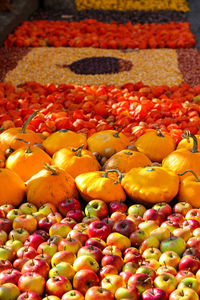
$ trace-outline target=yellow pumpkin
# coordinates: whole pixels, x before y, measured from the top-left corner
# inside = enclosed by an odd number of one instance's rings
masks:
[[[97,160],[95,156],[89,151],[84,149],[83,148],[84,145],[82,145],[76,149],[72,148],[63,148],[58,151],[53,155],[52,160],[52,164],[61,168],[62,168],[70,174],[74,178],[80,174],[92,171],[97,171],[100,169],[100,165]]]
[[[200,208],[200,197],[199,199],[200,191],[200,179],[193,170],[186,170],[186,171],[178,175],[181,176],[186,174],[184,173],[192,173],[192,175],[188,176],[182,180],[180,184],[179,191],[177,198],[179,202],[186,202],[192,205],[192,207],[196,208]]]
[[[85,149],[87,146],[87,140],[85,135],[83,134],[79,134],[75,132],[68,130],[62,129],[64,130],[62,130],[55,132],[48,137],[43,141],[43,145],[47,153],[52,156],[54,153],[63,148],[71,147],[75,147],[75,148],[79,147],[83,144]]]
[[[23,200],[25,196],[26,190],[26,189],[25,185],[23,181],[16,173],[11,170],[4,168],[0,168],[0,205],[7,204],[5,203],[11,204],[14,206],[18,206]]]
[[[129,139],[122,133],[121,132],[122,129],[118,131],[114,130],[108,130],[100,131],[90,136],[87,141],[88,145],[88,149],[92,152],[97,152],[102,156],[107,156],[107,148],[108,150],[110,148],[114,150],[114,153],[122,150],[126,148],[130,143]]]
[[[136,202],[146,205],[151,205],[160,202],[169,202],[175,197],[178,192],[179,186],[179,177],[173,172],[169,170],[164,169],[163,167],[154,166],[152,167],[144,167],[134,168],[127,172],[123,178],[121,183],[125,191],[130,198]]]
[[[55,166],[49,166],[48,164],[43,167],[45,168],[33,176],[26,182],[27,186],[27,201],[39,207],[44,204],[48,202],[52,203],[57,207],[59,203],[67,198],[77,197],[78,194],[74,180],[72,176],[62,169]]]
[[[135,143],[136,148],[137,147],[138,151],[144,153],[150,160],[160,162],[170,153],[175,150],[175,143],[172,137],[168,135],[163,135],[160,130],[156,130],[158,131],[151,131],[147,132],[138,138],[136,142]]]
[[[122,174],[117,170],[109,170],[105,172],[101,171],[90,172],[78,175],[75,179],[76,185],[80,193],[84,200],[88,202],[91,200],[95,199],[99,199],[104,201],[107,203],[114,201],[125,201],[126,197],[125,193],[121,185]],[[108,174],[113,172],[117,173],[119,177],[117,181],[116,176],[111,176],[109,178]]]
[[[33,175],[37,173],[43,169],[44,163],[46,163],[50,164],[51,162],[51,158],[48,154],[38,147],[31,147],[29,142],[23,141],[26,143],[28,143],[28,147],[19,148],[9,155],[9,156],[6,162],[6,167],[14,171],[21,177],[23,181],[26,181],[30,179]]]
[[[193,170],[197,175],[200,175],[200,152],[198,152],[198,148],[197,139],[193,134],[189,133],[189,137],[193,138],[193,146],[192,150],[189,150],[185,148],[179,149],[178,149],[172,152],[163,160],[162,165],[165,168],[174,171],[176,174],[181,173],[189,169]],[[190,175],[187,173],[182,176],[181,175],[181,180]],[[183,138],[187,137],[189,132],[185,132],[187,133],[183,134]]]
[[[184,137],[179,143],[178,142],[177,149],[187,148],[185,149],[192,150],[193,146],[193,138],[189,136],[189,132],[186,131],[185,135],[185,139]],[[195,135],[196,139],[197,137],[198,151],[200,151],[200,135]],[[188,133],[188,137],[187,135]]]
[[[26,140],[26,141],[30,142],[31,145],[37,144],[41,144],[42,140],[41,135],[31,130],[26,128],[30,121],[36,116],[37,112],[36,110],[26,121],[22,127],[19,127],[9,128],[0,134],[0,143],[2,148],[5,153],[6,149],[11,148],[15,150],[24,146],[24,144],[20,139]]]
[[[151,160],[144,154],[139,152],[130,150],[129,149],[125,149],[116,153],[109,158],[106,162],[103,167],[103,170],[116,169],[120,171],[121,173],[125,173],[129,171],[131,169],[137,167],[142,167],[153,164],[152,163]]]

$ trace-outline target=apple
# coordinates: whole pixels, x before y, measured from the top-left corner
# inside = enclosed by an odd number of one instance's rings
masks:
[[[131,287],[133,288],[121,287],[117,289],[115,293],[115,299],[118,300],[126,299],[139,300],[139,294],[137,288]]]
[[[97,247],[101,250],[103,250],[106,246],[106,242],[103,240],[99,238],[93,237],[94,238],[90,238],[86,241],[85,246],[90,245],[96,246]]]
[[[4,243],[7,241],[8,235],[9,234],[5,233],[7,232],[2,229],[0,229],[0,245],[6,244]]]
[[[173,231],[173,234],[174,236],[183,238],[185,241],[186,242],[192,237],[192,233],[190,229],[185,227],[186,228],[178,228]]]
[[[186,288],[182,289],[177,289],[172,292],[169,297],[169,300],[198,300],[199,298],[198,294],[193,290],[189,288]]]
[[[22,215],[22,213],[18,210],[20,209],[13,209],[11,210],[7,213],[7,214],[6,218],[11,221],[13,222],[16,217]]]
[[[29,292],[25,292],[19,295],[20,296],[16,299],[19,300],[42,300],[42,299],[37,293],[30,291]]]
[[[200,293],[200,289],[199,280],[197,278],[191,277],[187,277],[183,279],[182,279],[177,288],[180,289],[189,288],[193,289],[198,295]]]
[[[169,237],[171,238],[166,239],[161,242],[160,247],[161,252],[172,251],[176,252],[180,257],[184,252],[186,248],[186,244],[183,238],[174,236]]]
[[[200,250],[200,237],[192,237],[188,239],[186,244],[187,246],[187,248],[198,248],[196,249]]]
[[[13,221],[13,229],[15,229],[22,228],[26,230],[30,233],[33,233],[37,228],[37,220],[31,215],[19,215],[21,216],[17,216]]]
[[[50,268],[48,264],[44,260],[38,259],[34,259],[26,261],[22,267],[21,272],[23,274],[29,272],[34,272],[39,274],[45,278],[47,279]]]
[[[187,270],[183,270],[185,269],[181,270],[177,273],[176,278],[178,283],[179,283],[185,278],[190,277],[191,279],[191,277],[195,278],[194,272],[193,274],[191,271]],[[198,271],[196,274],[196,278],[198,279],[198,274],[197,276]]]
[[[21,275],[18,282],[18,286],[21,292],[23,292],[30,291],[35,292],[39,295],[42,295],[44,291],[45,287],[45,279],[40,274],[33,272],[28,272],[26,273]]]
[[[72,230],[73,228],[77,223],[74,219],[70,217],[65,217],[67,218],[63,218],[60,222],[61,223],[63,223],[69,226],[69,228],[70,226]]]
[[[107,265],[111,265],[115,266],[118,271],[119,272],[120,272],[124,264],[124,263],[123,259],[119,256],[114,254],[109,254],[111,255],[106,255],[102,258],[101,262],[101,266],[103,267]]]
[[[90,287],[94,286],[98,286],[99,283],[99,279],[97,275],[94,271],[90,270],[83,269],[85,270],[81,270],[76,273],[73,279],[73,288],[77,290],[83,294],[84,295]]]
[[[178,228],[180,228],[180,227],[179,223],[174,221],[168,220],[167,220],[163,222],[160,226],[162,229],[163,227],[168,229],[172,234],[174,230]]]
[[[124,261],[125,263],[130,262],[134,262],[138,264],[140,264],[143,260],[143,256],[138,252],[128,251],[130,252],[127,252],[124,256]]]
[[[45,217],[40,219],[40,221],[38,223],[38,228],[47,232],[49,232],[50,227],[57,222],[55,221],[57,220],[48,218],[48,216]]]
[[[114,212],[110,215],[111,219],[115,220],[113,221],[115,222],[121,220],[126,219],[127,216],[126,213],[115,211],[117,212]]]
[[[77,199],[73,198],[68,198],[62,201],[58,204],[58,209],[61,214],[65,217],[69,211],[75,210],[79,210],[81,209],[81,205],[79,201]]]
[[[11,204],[5,203],[7,204],[2,204],[0,207],[0,209],[4,211],[5,215],[7,215],[7,213],[11,210],[16,208]]]
[[[91,256],[86,255],[82,255],[84,256],[77,257],[74,262],[73,266],[75,271],[77,272],[81,270],[88,269],[86,270],[91,270],[97,273],[99,269],[99,265],[97,261]]]
[[[23,247],[23,243],[21,241],[17,240],[7,240],[5,244],[5,245],[10,247],[14,249],[15,253],[16,252],[22,247]]]
[[[182,227],[184,228],[188,228],[191,232],[194,232],[195,229],[199,229],[200,225],[200,222],[196,220],[192,219],[188,219],[186,220],[182,223]]]
[[[90,287],[87,291],[85,295],[85,300],[97,300],[95,299],[102,300],[100,299],[105,300],[114,300],[114,297],[112,293],[108,290],[98,286],[92,286],[94,287]]]
[[[107,203],[99,199],[95,199],[93,200],[92,200],[86,205],[85,210],[85,215],[90,217],[93,216],[100,218],[98,219],[102,219],[105,218],[108,214],[108,208]]]
[[[61,240],[58,245],[58,251],[64,251],[62,250],[69,251],[70,251],[74,253],[75,255],[82,246],[81,242],[78,239],[74,238],[73,238],[70,236],[66,238]]]
[[[143,217],[144,221],[154,221],[159,225],[164,221],[165,217],[165,215],[160,212],[160,211],[153,208],[149,208],[151,209],[148,209],[144,212]]]
[[[184,217],[186,215],[188,211],[192,209],[192,205],[186,202],[178,202],[178,204],[177,202],[173,208],[173,212],[177,213],[181,213]]]
[[[92,223],[91,223],[88,228],[88,234],[90,238],[93,237],[102,238],[100,239],[106,240],[106,239],[109,235],[111,233],[111,229],[109,225],[102,221],[96,221]]]
[[[199,260],[200,258],[200,250],[196,248],[187,248],[184,252],[182,256],[189,255],[191,255],[197,257]]]
[[[197,257],[190,255],[186,255],[181,258],[178,268],[179,266],[179,270],[188,270],[195,274],[199,269],[200,267],[200,261]]]
[[[0,286],[0,299],[3,300],[16,300],[19,295],[20,295],[20,291],[18,287],[15,284],[11,283],[6,283]],[[8,297],[9,294],[9,299]]]
[[[108,290],[114,295],[118,288],[123,287],[125,287],[125,283],[123,279],[120,275],[110,275],[106,276],[103,280],[102,278],[101,284],[102,288],[104,288]]]
[[[110,214],[111,214],[117,211],[124,213],[126,213],[128,208],[126,204],[123,202],[115,201],[113,201],[109,203],[109,210]]]
[[[89,238],[88,234],[84,232],[80,231],[82,230],[76,230],[74,229],[70,231],[67,237],[67,238],[70,237],[74,239],[78,239],[81,243],[83,246]]]
[[[46,283],[46,290],[47,294],[52,295],[54,295],[58,297],[62,297],[63,294],[71,290],[72,288],[72,286],[70,282],[66,277],[59,275],[48,279]]]
[[[126,286],[128,283],[129,278],[134,274],[132,273],[127,271],[123,271],[118,274],[124,279]]]
[[[72,230],[71,227],[63,223],[56,223],[52,225],[49,230],[49,234],[50,236],[55,235],[59,235],[64,238],[68,237],[67,236],[70,232]]]
[[[102,220],[102,221],[109,225],[111,228],[112,229],[115,223],[114,219],[110,218],[111,217],[107,217],[103,219]]]
[[[67,292],[62,296],[62,300],[84,300],[84,296],[78,291],[76,290],[72,290]]]
[[[27,203],[22,203],[19,207],[19,211],[23,214],[25,214],[28,215],[26,214],[33,215],[31,214],[37,212],[37,208],[34,204],[26,202]]]
[[[72,218],[77,222],[81,222],[81,221],[85,216],[84,212],[80,209],[74,209],[69,211],[68,210],[66,217],[70,217]]]
[[[82,222],[89,225],[90,224],[95,221],[99,221],[100,219],[98,217],[94,216],[87,216],[89,217],[84,217],[82,220]],[[104,222],[104,219],[103,220]]]
[[[24,246],[22,247],[18,250],[16,254],[18,258],[26,257],[30,259],[32,259],[38,254],[36,250],[33,247],[29,246]]]
[[[0,246],[0,259],[8,260],[12,262],[13,262],[13,261],[15,257],[15,253],[14,249],[8,246],[2,245],[4,246]]]
[[[148,266],[141,266],[137,269],[136,274],[140,273],[144,273],[148,275],[150,277],[151,277],[152,280],[154,280],[156,276],[156,272],[152,267]]]
[[[85,223],[81,222],[79,223],[77,223],[73,228],[74,230],[78,230],[84,232],[88,234],[88,229],[89,225]]]
[[[181,226],[182,224],[185,220],[184,216],[182,214],[178,213],[174,213],[170,215],[167,217],[167,221],[168,220],[176,222]]]
[[[84,255],[90,255],[99,263],[101,261],[102,257],[102,251],[97,247],[90,245],[86,246],[84,246],[80,248],[77,254],[78,257]]]
[[[52,211],[55,212],[56,212],[56,208],[55,205],[54,205],[51,203],[47,203],[43,204],[40,208],[39,206],[38,212],[42,213],[45,217],[46,216],[52,212]]]
[[[46,297],[41,299],[44,300],[60,300],[60,297],[58,297],[54,295],[49,295]]]
[[[162,214],[166,217],[170,215],[172,213],[172,209],[170,205],[168,203],[164,202],[162,202],[154,204],[152,208],[159,211]]]
[[[152,267],[156,272],[159,267],[160,267],[160,263],[156,260],[152,258],[153,259],[147,259],[143,260],[142,264],[140,265],[146,266],[144,265],[151,267]]]
[[[35,249],[37,249],[39,245],[43,242],[45,242],[45,240],[41,235],[37,234],[33,233],[35,234],[29,235],[29,237],[25,240],[24,245],[25,246],[30,246],[34,248]]]
[[[52,256],[57,252],[57,248],[58,248],[56,244],[52,242],[49,241],[41,243],[37,249],[37,253],[39,254],[46,253],[50,255],[51,256]]]
[[[173,292],[176,288],[177,284],[177,280],[176,277],[171,274],[167,273],[162,273],[164,274],[159,275],[155,278],[154,283],[155,288],[159,288],[165,291],[167,295],[168,297],[172,291]]]
[[[0,208],[0,218],[5,218],[6,215],[3,209]]]
[[[167,265],[171,266],[175,268],[177,268],[180,261],[180,257],[176,252],[172,251],[168,250],[170,251],[167,251],[161,254],[160,258],[159,259],[159,263],[162,265]]]
[[[135,204],[131,205],[128,209],[128,215],[133,214],[139,215],[139,216],[143,217],[144,212],[146,211],[146,207],[140,204]]]
[[[110,233],[107,238],[106,243],[107,241],[107,245],[113,245],[117,247],[122,251],[123,251],[131,246],[131,241],[128,237],[121,234],[117,232],[112,232],[114,233]]]
[[[187,213],[186,212],[185,219],[193,219],[198,221],[199,223],[200,221],[200,210],[195,208],[192,208],[194,209],[190,209]]]
[[[129,278],[128,283],[128,287],[131,288],[136,287],[140,295],[146,290],[150,288],[152,288],[152,278],[145,273],[136,273],[138,274],[134,274]]]
[[[7,232],[7,233],[11,231],[12,227],[12,221],[6,218],[0,218],[0,230],[3,230]]]
[[[128,220],[129,220],[133,221],[136,227],[138,227],[138,225],[144,221],[142,217],[138,215],[134,214],[130,214],[125,218]]]
[[[38,255],[34,258],[36,259],[43,260],[50,266],[51,264],[51,260],[52,256],[46,253],[43,253]]]
[[[114,254],[119,256],[122,257],[122,252],[119,248],[118,250],[118,247],[111,245],[112,246],[108,246],[104,248],[102,252],[104,256],[105,255],[110,255]]]
[[[29,259],[25,257],[21,258],[18,258],[14,260],[13,265],[14,268],[21,272],[21,270],[23,266],[25,263],[25,262],[29,261]]]
[[[5,270],[10,269],[12,268],[12,264],[9,260],[5,259],[0,259],[0,272],[1,272]]]
[[[38,230],[37,230],[33,233],[36,234],[41,235],[45,240],[46,242],[49,238],[49,234],[45,231],[40,229]]]
[[[43,214],[38,211],[34,213],[32,213],[32,215],[37,221],[38,222],[43,218],[45,217]]]
[[[151,247],[152,248],[147,248],[143,253],[143,255],[142,253],[143,258],[148,259],[155,258],[153,259],[159,260],[159,259],[161,255],[161,251],[157,248]]]
[[[144,240],[148,237],[148,234],[144,231],[140,229],[137,230],[131,234],[129,238],[130,238],[131,244],[133,246],[137,248],[140,247],[140,246]]]
[[[63,238],[61,236],[57,235],[53,235],[46,241],[51,242],[52,242],[58,246],[58,245],[60,242],[60,240],[61,242]]]
[[[18,281],[21,275],[21,272],[17,270],[12,268],[13,269],[8,269],[1,272],[0,275],[0,285],[7,283],[12,283],[16,285],[18,284]]]
[[[150,236],[146,238],[142,243],[140,247],[140,252],[142,253],[148,248],[159,248],[160,243],[158,239],[154,236]]]
[[[147,233],[148,236],[151,235],[151,232],[154,231],[154,230],[159,228],[159,225],[155,222],[157,221],[152,220],[148,220],[148,221],[141,222],[138,226],[138,229],[142,230]]]
[[[200,237],[200,226],[196,228],[195,228],[192,233],[192,235],[196,237]]]
[[[53,256],[51,260],[51,264],[52,266],[56,266],[58,264],[62,262],[66,262],[72,264],[73,264],[76,258],[75,254],[73,252],[64,250],[62,251],[56,252]]]
[[[49,214],[48,214],[47,218],[49,218],[51,220],[55,220],[55,223],[59,223],[63,218],[61,214],[58,212],[53,212],[53,211]]]
[[[20,228],[19,229],[15,229],[11,231],[10,231],[9,235],[9,239],[12,239],[21,241],[23,244],[29,236],[30,235],[28,231],[26,229]]]
[[[175,276],[177,275],[177,271],[176,268],[175,268],[172,266],[166,264],[161,266],[157,269],[156,274],[159,275],[160,275],[164,273],[169,273]]]
[[[115,275],[113,274],[117,275],[118,273],[118,272],[117,268],[113,265],[107,265],[103,267],[99,270],[99,275],[101,280],[107,276],[110,275]]]
[[[138,269],[139,265],[138,263],[134,262],[128,262],[123,266],[122,271],[125,272],[129,272],[133,274],[135,274],[137,269]]]
[[[166,294],[165,291],[159,288],[151,288],[147,290],[142,294],[142,300],[166,300],[168,299]]]
[[[120,220],[114,223],[112,231],[115,232],[117,232],[128,237],[132,234],[131,233],[135,231],[136,230],[136,226],[133,221],[126,219],[122,220]]]

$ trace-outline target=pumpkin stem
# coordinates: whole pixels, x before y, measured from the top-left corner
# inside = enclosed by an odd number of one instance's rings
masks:
[[[108,176],[107,177],[108,173],[114,172],[118,174],[118,181],[115,181],[115,183],[120,183],[122,179],[123,175],[122,174],[119,170],[115,169],[112,169],[108,170],[103,174],[102,175],[103,178],[107,178]]]
[[[22,140],[24,139],[16,138],[16,140],[18,140],[28,144],[28,147],[25,151],[25,153],[32,153],[32,150],[30,149],[31,143],[28,141]]]
[[[183,176],[185,174],[189,172],[193,174],[197,182],[200,182],[200,179],[197,175],[193,170],[187,170],[182,173],[178,173],[179,176]]]
[[[157,124],[155,124],[155,128],[157,132],[157,136],[161,137],[165,137],[164,136],[161,131],[161,130]]]
[[[199,152],[198,149],[198,144],[196,136],[191,133],[191,132],[187,130],[187,132],[186,130],[182,136],[184,138],[188,139],[190,136],[193,140],[193,147],[191,151],[192,153],[196,153]]]
[[[51,172],[51,175],[58,175],[59,173],[57,170],[48,164],[47,163],[43,165],[45,166],[43,168]]]
[[[35,110],[29,117],[25,122],[23,125],[21,130],[20,133],[25,133],[26,131],[26,129],[31,120],[37,115],[38,111],[39,110]]]
[[[83,144],[76,149],[73,148],[72,151],[74,152],[78,152],[74,155],[80,157],[82,156],[82,153],[81,153],[84,146],[84,144]]]
[[[113,134],[114,137],[119,138],[119,133],[123,130],[123,126],[119,126],[118,128],[117,126],[117,132]]]
[[[127,151],[125,152],[123,153],[130,156],[134,154],[133,153],[129,151]]]

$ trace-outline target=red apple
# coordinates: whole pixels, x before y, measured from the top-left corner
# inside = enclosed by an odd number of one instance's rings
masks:
[[[55,253],[52,258],[51,260],[51,264],[52,266],[56,266],[58,264],[62,262],[66,262],[71,264],[71,266],[74,262],[76,258],[75,254],[73,252],[64,250],[65,251],[60,251]]]
[[[101,261],[102,257],[102,251],[97,247],[90,245],[86,246],[84,246],[80,248],[77,254],[78,257],[84,255],[90,255],[99,263]]]
[[[3,230],[7,232],[8,233],[11,231],[12,227],[12,221],[6,218],[2,218],[4,217],[0,218],[0,230]]]
[[[138,215],[134,214],[130,214],[125,218],[128,220],[129,220],[133,221],[136,227],[138,227],[138,225],[144,221],[142,217]]]
[[[102,221],[96,221],[92,223],[91,223],[88,228],[88,233],[90,238],[92,237],[96,237],[101,239],[106,240],[106,239],[111,232],[111,229],[109,225]]]
[[[19,295],[20,296],[16,299],[19,300],[42,300],[42,299],[37,293],[30,291],[29,292],[25,292]]]
[[[113,265],[107,265],[103,267],[102,267],[99,272],[100,278],[101,280],[107,276],[107,275],[111,275],[113,274],[117,275],[118,273],[118,272],[117,268]]]
[[[98,286],[92,286],[94,287],[90,287],[87,291],[85,295],[85,300],[97,300],[95,299],[102,300],[114,300],[114,297],[112,293],[108,290]]]
[[[159,226],[167,228],[172,234],[174,230],[180,227],[179,223],[174,221],[167,220],[165,221]]]
[[[13,229],[22,228],[26,229],[29,233],[33,233],[37,228],[37,220],[31,215],[22,215],[18,216],[14,219],[13,224]]]
[[[182,223],[182,227],[185,228],[189,228],[192,233],[195,229],[200,227],[200,225],[199,221],[192,219],[188,219],[186,220]]]
[[[157,288],[153,288],[146,290],[142,295],[142,300],[167,300],[167,296],[164,290]]]
[[[58,208],[59,212],[65,217],[69,211],[76,210],[78,209],[79,210],[81,209],[81,205],[79,201],[77,199],[73,198],[68,198],[63,201],[59,203]]]
[[[2,210],[0,206],[0,218],[5,218],[6,214],[5,216],[5,213],[3,209]]]
[[[200,250],[196,248],[187,248],[184,252],[182,256],[189,255],[191,255],[197,257],[199,260],[200,258]]]
[[[85,246],[92,245],[97,247],[101,250],[103,250],[106,246],[106,242],[103,240],[99,238],[93,237],[94,238],[90,238],[86,241]]]
[[[13,263],[13,267],[19,271],[21,272],[21,270],[24,264],[28,261],[29,261],[29,258],[24,257],[22,258],[23,257],[15,259],[15,261]]]
[[[80,244],[85,245],[86,242],[89,238],[88,234],[84,232],[83,232],[80,230],[74,230],[74,229],[70,231],[67,237],[71,237],[73,239],[77,239],[82,243]]]
[[[144,221],[150,221],[148,220],[156,221],[158,225],[162,223],[163,222],[165,218],[164,214],[160,213],[160,211],[152,208],[149,209],[144,212],[144,213],[143,217]]]
[[[17,256],[18,258],[22,257],[26,257],[27,258],[32,259],[38,254],[36,250],[33,247],[29,246],[23,246],[25,247],[21,247],[17,252]]]
[[[132,273],[127,271],[123,271],[118,274],[122,277],[126,284],[128,284],[128,282],[129,278],[134,274]]]
[[[90,270],[79,270],[75,275],[73,279],[73,285],[74,289],[80,291],[84,296],[85,294],[89,288],[93,286],[97,286],[99,283],[99,279],[97,275],[94,271]]]
[[[34,272],[39,274],[45,278],[47,279],[50,268],[48,264],[44,260],[38,259],[33,259],[28,261],[23,265],[23,266],[21,270],[22,275],[23,274],[29,272]]]
[[[38,223],[38,228],[47,232],[49,232],[50,227],[54,224],[57,223],[55,219],[51,219],[47,217],[49,216],[47,216],[41,219],[40,220]]]
[[[136,252],[132,251],[128,251],[125,255],[124,257],[124,261],[125,263],[130,262],[134,262],[138,264],[140,264],[141,263],[143,259],[142,255],[138,252],[134,251]]]
[[[115,222],[121,220],[126,219],[127,216],[126,213],[115,211],[117,212],[113,212],[110,216]]]
[[[107,203],[99,199],[95,199],[93,200],[92,200],[87,204],[85,208],[85,212],[86,216],[94,216],[100,218],[98,219],[102,219],[105,218],[108,214],[108,208]]]
[[[6,204],[1,205],[0,208],[0,209],[4,211],[5,215],[7,215],[7,214],[10,210],[14,209],[14,206],[11,204],[6,203]]]
[[[40,244],[46,240],[40,235],[38,234],[33,234],[29,236],[24,243],[24,246],[30,246],[34,248],[35,249],[37,249]]]
[[[56,276],[48,279],[46,283],[46,291],[48,294],[49,295],[54,295],[58,297],[63,297],[61,296],[72,289],[72,286],[69,280],[65,277],[60,275],[61,276]]]
[[[186,219],[194,219],[200,222],[200,210],[195,208],[194,208],[192,209],[191,209],[186,213],[185,218]]]
[[[126,219],[122,220],[120,220],[116,222],[115,223],[112,230],[114,232],[118,232],[128,237],[132,234],[131,233],[135,231],[136,230],[136,226],[133,221]]]
[[[160,203],[156,203],[155,206],[154,204],[152,208],[159,211],[160,213],[164,214],[165,217],[169,216],[172,212],[172,208],[171,207],[168,203],[162,202]]]
[[[131,233],[130,237],[131,243],[132,246],[137,248],[141,246],[142,242],[148,237],[147,232],[146,234],[143,230],[139,229],[135,231],[136,232]]]
[[[47,217],[51,220],[55,220],[56,222],[54,223],[59,223],[63,218],[61,214],[58,212],[53,212],[53,210],[50,214],[49,213]]]
[[[69,226],[69,228],[70,226],[72,230],[73,228],[77,223],[74,219],[70,217],[65,217],[67,218],[63,218],[60,222],[61,223],[63,223]]]
[[[12,268],[12,264],[9,260],[5,259],[0,259],[0,272],[1,272],[5,270],[10,269]]]
[[[101,263],[102,267],[106,266],[107,265],[111,265],[115,266],[118,271],[119,272],[120,272],[124,264],[124,262],[122,258],[120,256],[112,254],[113,255],[106,255],[102,258]]]
[[[2,271],[0,274],[0,285],[7,283],[12,283],[16,285],[18,284],[18,281],[21,275],[21,272],[15,269],[9,269]]]
[[[151,277],[144,273],[139,273],[137,274],[133,274],[130,278],[128,282],[128,287],[133,288],[131,287],[135,287],[137,288],[140,295],[146,290],[152,288],[152,281]]]
[[[35,258],[35,259],[44,260],[50,267],[52,256],[46,253],[44,253],[37,255]]]
[[[195,278],[194,272],[193,274],[191,271],[187,270],[181,270],[177,273],[176,278],[178,283],[179,283],[185,278],[190,277],[191,279],[191,277]],[[196,277],[197,279],[199,278],[197,277]]]
[[[67,212],[67,213],[66,217],[70,217],[72,218],[77,222],[81,222],[85,215],[83,211],[80,209],[74,209],[72,210]]]
[[[107,217],[103,219],[102,220],[102,221],[109,225],[111,227],[111,231],[115,223],[114,219],[110,218],[111,217]]]
[[[42,230],[36,230],[34,233],[34,234],[41,235],[45,240],[46,242],[49,238],[49,235],[46,231]]]
[[[200,237],[192,237],[188,239],[186,245],[187,243],[187,248],[198,248],[196,249],[200,250]]]
[[[195,274],[198,270],[200,267],[200,260],[194,256],[190,255],[186,255],[182,257],[179,264],[179,270],[188,270]]]
[[[111,214],[118,211],[124,213],[126,213],[128,208],[126,204],[123,202],[113,201],[109,203],[109,210],[110,214]]]
[[[186,215],[188,211],[192,209],[192,205],[186,202],[179,202],[178,204],[177,202],[173,208],[173,212],[177,213],[181,213],[184,217]]]
[[[182,214],[178,213],[174,213],[172,214],[167,217],[167,220],[173,221],[178,223],[179,225],[183,225],[182,224],[185,220],[184,216]]]

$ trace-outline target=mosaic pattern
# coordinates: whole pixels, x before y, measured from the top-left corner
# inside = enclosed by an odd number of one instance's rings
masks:
[[[163,1],[157,0],[108,0],[75,0],[75,2],[77,10],[95,9],[110,10],[118,10],[122,11],[135,10],[168,10],[174,10],[186,12],[189,11],[189,8],[186,0],[161,0]]]
[[[178,63],[176,50],[169,49],[143,50],[125,52],[118,50],[111,50],[87,48],[54,48],[40,47],[31,49],[25,57],[17,63],[16,68],[6,74],[4,81],[11,84],[18,85],[27,81],[35,81],[44,84],[51,82],[56,83],[54,84],[66,83],[82,85],[86,84],[95,85],[103,84],[119,86],[128,82],[137,83],[135,82],[141,81],[148,86],[165,84],[171,86],[177,84],[179,84],[184,80],[178,67]],[[128,71],[123,71],[118,73],[93,75],[79,75],[72,71],[66,66],[74,63],[79,60],[96,56],[108,56],[132,62],[132,68]]]

